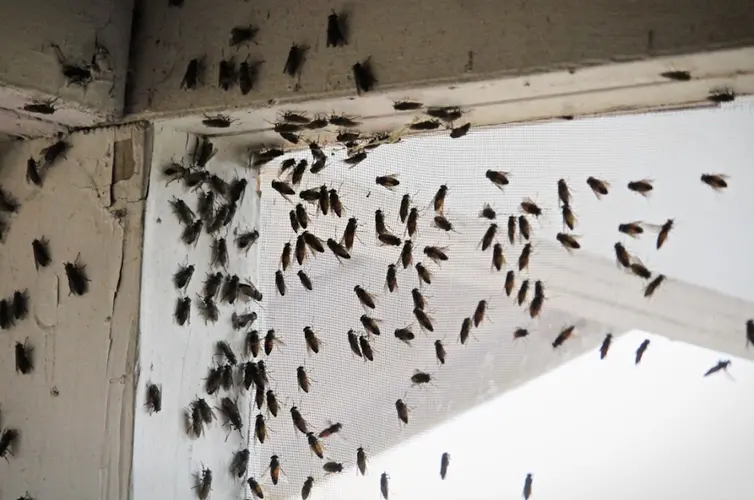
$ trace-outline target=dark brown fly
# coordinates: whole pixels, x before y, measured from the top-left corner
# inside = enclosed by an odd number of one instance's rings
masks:
[[[520,203],[520,209],[526,214],[538,217],[542,215],[542,209],[535,203],[531,199],[527,198]]]
[[[356,462],[358,471],[364,476],[366,471],[366,467],[367,459],[366,454],[362,446],[357,449],[357,458]]]
[[[423,120],[425,121],[420,121],[412,123],[409,127],[411,130],[424,131],[430,130],[434,130],[440,127],[441,123],[439,120]]]
[[[564,342],[570,338],[573,333],[575,329],[574,325],[567,327],[560,332],[553,342],[552,345],[553,348],[557,348],[563,345]]]
[[[300,203],[296,205],[294,215],[297,222],[300,227],[304,229],[308,229],[308,221],[309,223],[308,215],[304,206]],[[293,229],[296,231],[297,233],[297,229]]]
[[[299,265],[302,265],[306,257],[307,252],[306,248],[307,248],[306,242],[301,235],[297,237],[295,249],[295,256],[297,261]]]
[[[392,234],[388,232],[383,232],[378,235],[378,239],[383,245],[392,246],[400,246],[402,242],[401,238]]]
[[[460,119],[462,115],[462,112],[460,108],[456,106],[448,106],[444,107],[431,107],[426,110],[427,115],[441,120],[447,122],[451,122]]]
[[[308,352],[319,353],[321,343],[319,339],[313,330],[310,326],[303,327],[303,330]],[[299,368],[303,373],[303,366]]]
[[[299,388],[308,394],[310,387],[310,382],[307,374],[303,366],[299,366],[297,369],[297,379]]]
[[[427,268],[420,263],[417,263],[415,267],[421,284],[422,282],[427,284],[431,284],[432,275]]]
[[[179,326],[183,326],[189,319],[190,315],[191,303],[191,297],[185,297],[181,298],[179,297],[176,301],[176,305],[174,313],[174,318],[176,322]]]
[[[438,339],[434,342],[436,358],[440,364],[445,364],[446,356],[446,351],[442,341]]]
[[[282,343],[277,337],[274,329],[269,329],[264,339],[264,350],[265,354],[269,356],[271,354],[275,344]]]
[[[564,233],[558,233],[556,236],[557,241],[561,243],[561,244],[565,249],[570,251],[575,249],[579,249],[581,246],[579,242],[577,241],[577,237],[575,236]]]
[[[634,238],[638,237],[639,235],[643,234],[644,230],[642,225],[642,221],[636,221],[627,223],[619,224],[618,231]]]
[[[510,175],[509,172],[504,171],[486,170],[485,177],[491,181],[495,186],[502,190],[504,186],[508,185],[509,181],[508,176]]]
[[[477,306],[473,315],[474,326],[477,327],[483,322],[486,312],[488,304],[486,300],[480,300]]]
[[[344,159],[344,163],[351,165],[351,169],[354,165],[355,166],[364,161],[367,157],[366,151],[362,151],[353,154]]]
[[[707,100],[716,104],[734,101],[736,96],[735,92],[727,89],[722,90],[712,90],[707,97]]]
[[[340,127],[352,128],[356,127],[362,123],[344,115],[331,115],[329,118],[329,124]]]
[[[418,209],[414,207],[410,210],[407,221],[406,226],[409,237],[413,237],[417,231],[418,215]]]
[[[308,276],[303,270],[299,270],[297,274],[302,284],[307,290],[312,291],[313,287],[311,280]]]
[[[609,194],[610,183],[606,181],[598,179],[594,177],[588,177],[586,182],[593,192],[598,199],[605,195]]]
[[[239,478],[243,477],[247,473],[250,453],[249,448],[245,448],[239,451],[233,453],[233,457],[231,462],[230,471],[233,476]]]
[[[290,178],[291,182],[294,186],[298,186],[301,182],[308,166],[308,161],[305,159],[301,159],[293,168]]]
[[[333,11],[328,17],[326,43],[326,47],[337,47],[347,45],[347,42],[343,34],[343,30],[341,27],[341,20],[337,14]]]
[[[378,323],[381,321],[371,317],[365,314],[360,317],[360,322],[368,333],[374,335],[380,335],[380,331]]]
[[[523,239],[529,241],[531,234],[531,228],[530,224],[528,220],[524,215],[520,215],[518,218],[519,233]]]
[[[329,201],[330,207],[337,217],[342,217],[343,207],[341,201],[337,192],[338,191],[334,189],[329,189]]]
[[[381,209],[375,210],[375,229],[378,236],[381,234],[387,233],[387,227],[386,229],[384,214]]]
[[[355,63],[352,67],[352,71],[357,92],[359,94],[372,91],[377,81],[374,75],[371,63],[370,58],[365,59],[367,60]]]
[[[280,269],[275,272],[275,282],[278,293],[282,296],[285,296],[287,290],[283,273]]]
[[[348,220],[341,242],[347,250],[351,250],[353,247],[356,229],[357,229],[358,223],[357,218],[353,217]]]
[[[525,302],[528,294],[529,284],[529,280],[527,279],[522,282],[518,292],[516,301],[519,306],[522,306]]]
[[[482,251],[486,251],[491,245],[497,233],[498,225],[492,222],[488,228],[483,237],[481,243]]]
[[[433,333],[434,329],[431,318],[429,317],[423,309],[418,308],[414,308],[413,313],[419,324],[422,329]]]
[[[309,497],[313,486],[314,479],[312,476],[308,476],[303,485],[302,488],[301,492],[302,500],[308,500]]]
[[[349,346],[352,352],[359,357],[363,357],[359,344],[359,339],[354,330],[349,330],[347,334],[348,342],[349,342]]]
[[[402,197],[399,210],[399,216],[401,223],[405,223],[408,216],[410,207],[411,199],[409,194],[404,194]]]
[[[279,192],[284,197],[296,194],[294,189],[286,183],[281,181],[272,180],[271,184],[272,188]]]
[[[389,475],[388,477],[387,473],[383,472],[381,475],[380,482],[380,490],[384,500],[388,500],[388,494],[389,490],[388,485]]]
[[[513,336],[514,340],[520,339],[528,337],[530,333],[527,329],[523,328],[518,328],[514,331]]]
[[[509,298],[515,286],[515,274],[513,270],[509,270],[506,275],[504,287],[505,293]]]
[[[202,124],[210,128],[229,128],[233,121],[230,117],[220,114],[213,116],[207,116],[202,120]]]
[[[311,432],[307,433],[307,438],[310,449],[318,458],[323,459],[324,455],[323,447],[315,435]]]
[[[43,237],[38,239],[33,239],[32,244],[33,254],[35,263],[35,267],[37,270],[41,267],[47,267],[51,261],[49,247],[49,241]]]
[[[421,102],[406,100],[404,101],[400,101],[394,102],[393,106],[394,110],[399,111],[405,111],[416,110],[422,108],[423,104]]]
[[[643,179],[638,181],[632,181],[627,184],[628,189],[642,195],[646,197],[650,194],[653,189],[653,180],[647,179]]]
[[[472,320],[469,316],[462,321],[460,332],[460,339],[462,346],[466,341],[470,333],[472,324]]]
[[[321,431],[318,435],[319,438],[327,438],[339,432],[343,427],[341,423],[334,423],[325,429]]]
[[[291,415],[294,426],[295,429],[304,434],[309,434],[308,428],[308,424],[307,423],[296,406],[292,406],[290,410]]]
[[[544,301],[544,295],[535,294],[530,304],[529,309],[529,314],[532,319],[538,316],[541,311],[542,306]]]
[[[354,286],[354,291],[358,299],[363,306],[373,309],[375,309],[376,305],[375,303],[374,296],[365,290],[365,289],[358,285]]]
[[[90,280],[85,273],[86,265],[80,263],[78,255],[76,259],[73,263],[69,262],[64,262],[64,269],[66,274],[69,287],[69,295],[71,294],[79,296],[84,295],[88,290],[88,284]]]
[[[232,28],[230,33],[229,40],[229,46],[231,47],[241,45],[241,44],[250,42],[258,32],[258,29],[253,27],[254,26],[237,26]]]
[[[471,126],[470,122],[455,128],[451,128],[450,137],[455,139],[456,138],[460,138],[466,135],[469,131]]]
[[[27,163],[26,180],[30,183],[41,187],[43,184],[43,180],[42,175],[34,158],[28,158]]]
[[[639,262],[631,262],[629,268],[632,273],[637,276],[647,280],[651,278],[652,274],[644,265]]]
[[[430,383],[432,378],[430,374],[422,371],[416,370],[411,377],[412,385],[417,386]]]
[[[272,481],[274,485],[278,485],[281,469],[282,471],[278,455],[272,455],[270,461],[269,467],[270,475]]]
[[[326,243],[328,247],[331,251],[336,257],[339,261],[342,259],[350,259],[351,257],[349,253],[344,246],[339,243],[332,238],[329,238]]]
[[[600,352],[600,359],[604,359],[607,355],[611,345],[613,336],[611,333],[608,333],[602,343],[599,350]]]
[[[524,269],[528,268],[530,256],[531,255],[532,247],[530,243],[527,243],[523,248],[518,260],[518,267],[519,271],[523,271]]]
[[[266,61],[263,60],[250,63],[246,60],[240,63],[238,75],[239,85],[242,95],[247,95],[252,90],[257,79],[258,67]]]
[[[636,350],[635,359],[635,365],[638,365],[641,361],[650,343],[650,339],[645,339]]]
[[[404,424],[408,424],[408,407],[402,399],[398,399],[395,403],[395,405],[399,420],[403,422]]]
[[[196,483],[194,487],[196,489],[199,500],[206,500],[209,496],[212,489],[212,482],[213,476],[212,472],[209,468],[203,467],[201,472],[195,475]]]
[[[324,253],[324,247],[320,239],[313,234],[308,232],[309,231],[304,231],[301,236],[302,236],[307,245],[313,252]]]
[[[412,252],[413,248],[413,242],[409,239],[405,240],[403,248],[400,255],[399,260],[402,264],[404,269],[413,263],[413,256]]]
[[[489,220],[495,220],[497,215],[495,210],[488,204],[485,204],[482,210],[480,211],[479,216],[481,218],[485,218]]]
[[[256,321],[257,317],[256,312],[240,314],[233,312],[231,316],[231,322],[234,330],[239,330],[247,327],[252,325]]]
[[[433,220],[435,227],[447,232],[454,231],[452,223],[443,215],[436,215]]]
[[[630,255],[623,245],[618,241],[614,246],[617,262],[625,268],[631,268],[631,259]]]
[[[434,211],[439,214],[444,214],[444,206],[445,200],[448,190],[447,185],[441,185],[433,199],[433,203]]]
[[[417,287],[412,290],[412,297],[413,303],[415,308],[422,309],[422,310],[426,309],[427,304],[427,300],[421,293]]]
[[[398,288],[397,279],[397,272],[395,264],[389,264],[388,267],[386,277],[386,285],[388,289],[391,293]]]
[[[651,297],[663,282],[666,278],[664,274],[659,274],[647,285],[644,291],[644,297]]]
[[[331,461],[332,462],[326,462],[323,466],[323,470],[324,470],[326,474],[338,473],[342,472],[343,468],[343,464]]]
[[[439,265],[443,262],[448,260],[448,257],[446,253],[447,247],[425,246],[423,251],[426,256]],[[407,267],[405,264],[403,268]]]
[[[725,371],[729,368],[732,363],[730,360],[720,360],[717,364],[705,372],[704,377],[709,376],[720,371]]]
[[[507,230],[507,234],[509,242],[512,246],[515,242],[515,238],[517,223],[517,218],[513,215],[508,216]]]
[[[557,187],[559,200],[562,205],[569,206],[571,198],[571,192],[565,180],[565,179],[560,178],[557,183]]]
[[[493,247],[493,254],[492,263],[494,268],[498,271],[500,271],[505,263],[505,259],[502,246],[500,243],[496,243]]]
[[[266,400],[268,411],[275,417],[277,417],[279,410],[279,404],[276,397],[275,393],[271,390],[266,390]]]
[[[446,452],[442,454],[441,459],[440,475],[442,480],[444,480],[447,474],[448,466],[449,468],[450,457],[449,453]]]
[[[668,219],[662,226],[658,235],[656,242],[656,248],[659,250],[663,245],[667,239],[668,236],[673,227],[674,223],[674,219]]]
[[[373,350],[369,341],[366,336],[363,335],[359,337],[359,345],[365,359],[369,361],[374,361],[373,354]]]
[[[293,44],[292,45],[289,50],[288,56],[285,63],[283,73],[286,74],[290,77],[294,78],[298,76],[300,72],[304,62],[307,49],[306,47]]]
[[[14,352],[15,356],[15,368],[16,372],[25,375],[31,373],[34,368],[32,355],[33,355],[34,348],[28,345],[28,337],[24,343],[19,342],[15,342]]]
[[[377,176],[375,180],[376,184],[384,187],[390,189],[397,187],[401,183],[397,178],[397,174],[390,174],[392,175]]]
[[[264,494],[263,490],[261,486],[254,477],[249,477],[247,481],[249,486],[250,490],[255,497],[259,499],[264,499]]]
[[[709,186],[716,191],[720,191],[728,187],[728,183],[727,182],[728,176],[724,174],[701,174],[701,181]]]
[[[411,346],[411,341],[415,340],[415,335],[408,326],[403,328],[399,328],[395,330],[394,335],[396,338],[408,345]]]

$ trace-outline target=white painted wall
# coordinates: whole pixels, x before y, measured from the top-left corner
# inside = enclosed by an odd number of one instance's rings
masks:
[[[260,333],[274,327],[286,344],[268,358],[273,387],[287,406],[296,404],[316,431],[325,427],[330,419],[344,423],[343,439],[328,440],[326,457],[353,466],[356,448],[362,445],[374,456],[595,347],[609,330],[618,336],[631,326],[624,320],[640,314],[659,325],[706,317],[689,338],[743,351],[743,322],[751,313],[752,291],[746,284],[754,272],[743,250],[718,260],[720,248],[750,248],[747,232],[734,233],[729,227],[745,227],[743,219],[752,207],[744,186],[750,185],[752,103],[745,101],[719,109],[480,130],[456,142],[444,136],[411,139],[373,151],[365,162],[350,170],[340,163],[345,151],[335,151],[330,164],[320,175],[305,174],[302,189],[327,184],[340,190],[347,217],[316,216],[311,231],[323,238],[340,238],[348,217],[357,216],[363,227],[350,261],[339,264],[328,251],[302,266],[315,284],[309,293],[298,283],[296,263],[285,274],[289,292],[283,298],[276,293],[273,280],[283,243],[294,240],[287,215],[292,206],[269,187],[280,162],[273,162],[261,172],[258,227],[247,195],[244,224],[260,228],[258,269],[249,261],[231,262],[259,285],[266,298],[258,309]],[[148,378],[163,384],[164,412],[150,417],[137,408],[134,462],[134,499],[157,494],[171,499],[191,492],[191,475],[203,462],[216,472],[215,494],[239,490],[225,473],[231,452],[240,445],[237,434],[221,445],[224,434],[219,428],[195,442],[184,436],[179,412],[200,390],[217,338],[241,340],[228,326],[230,309],[216,327],[205,327],[195,315],[190,329],[172,326],[171,314],[176,296],[169,278],[186,255],[165,203],[182,189],[176,184],[165,189],[154,171],[146,232],[139,399]],[[383,290],[386,265],[397,260],[398,250],[374,245],[373,210],[385,209],[389,227],[402,234],[396,211],[403,192],[413,193],[416,206],[424,209],[441,183],[450,185],[445,211],[459,232],[447,235],[430,226],[425,212],[415,256],[425,244],[449,245],[450,260],[440,269],[431,264],[436,280],[427,290],[431,313],[438,327],[432,336],[419,335],[411,349],[392,337],[393,330],[412,321],[409,291],[418,283],[413,269],[399,273],[399,292],[391,295]],[[476,216],[486,201],[503,214],[513,213],[524,196],[532,197],[548,211],[534,227],[535,237],[529,277],[554,284],[540,319],[533,321],[501,294],[503,275],[489,271],[491,254],[475,249],[487,225]],[[321,462],[309,454],[304,437],[295,435],[287,411],[267,423],[273,433],[264,445],[254,444],[253,475],[260,476],[273,452],[280,456],[287,479],[276,487],[264,482],[268,497],[297,496],[306,475],[324,484]],[[678,224],[662,251],[654,250],[649,239],[626,243],[650,268],[671,278],[652,301],[644,300],[640,280],[626,276],[613,265],[612,243],[626,239],[617,232],[617,223],[635,220],[660,223],[671,216]],[[356,283],[379,295],[375,316],[383,320],[383,335],[374,340],[376,362],[367,364],[350,355],[345,335],[349,328],[359,329],[360,309],[352,290]],[[583,251],[571,257],[552,240],[560,229],[555,184],[563,176],[573,188]],[[226,175],[243,171],[244,136],[217,140],[221,152],[210,168]],[[471,315],[478,300],[490,300],[490,317],[466,347],[455,343],[463,316]],[[190,140],[165,130],[156,133],[154,167],[182,156]],[[731,189],[718,194],[698,181],[704,171],[730,174]],[[626,182],[646,177],[655,179],[656,194],[646,200],[625,190]],[[560,327],[576,322],[579,332],[560,354],[549,347]],[[209,258],[206,237],[187,259],[199,263],[191,290],[194,295]],[[599,202],[583,183],[590,174],[612,182],[612,193]],[[324,345],[319,355],[306,355],[302,330],[308,324],[319,333]],[[503,194],[483,177],[488,168],[511,171],[511,183]],[[416,367],[436,376],[435,386],[425,390],[411,389],[408,378]],[[392,403],[401,396],[413,407],[410,425],[401,431]],[[602,298],[626,307],[600,324],[589,309],[600,308]],[[400,174],[401,186],[394,194],[374,184],[375,175]],[[310,395],[296,389],[295,368],[304,364],[313,381]],[[443,338],[448,350],[448,365],[437,368],[431,342]],[[520,325],[532,329],[531,341],[512,343],[511,332]],[[508,262],[515,263],[522,246],[504,243]],[[518,470],[505,488],[519,490],[524,476]],[[417,496],[399,479],[397,492]],[[579,297],[581,309],[570,309],[571,295]],[[705,308],[691,301],[710,296]],[[588,294],[591,287],[600,287],[602,296]],[[165,456],[154,451],[158,438]],[[377,494],[377,474],[369,487]]]

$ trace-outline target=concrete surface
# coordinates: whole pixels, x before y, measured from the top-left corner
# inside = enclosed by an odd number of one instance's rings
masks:
[[[145,158],[151,150],[145,128],[127,126],[74,134],[68,138],[72,146],[66,158],[46,172],[43,188],[26,184],[26,160],[51,143],[43,140],[18,142],[5,151],[0,172],[0,185],[21,203],[18,213],[8,218],[9,230],[0,246],[0,296],[7,298],[16,290],[29,290],[29,316],[10,330],[0,330],[0,427],[19,429],[21,436],[14,456],[0,465],[0,498],[19,498],[27,492],[34,498],[129,499],[134,398],[133,368],[137,349],[141,256],[142,220],[145,194]],[[82,296],[70,295],[63,262],[74,262],[78,255],[88,277],[89,292]],[[27,341],[33,349],[34,371],[25,376],[15,372],[14,343]],[[45,236],[49,241],[52,264],[36,271],[31,246],[31,240]]]
[[[50,129],[62,127],[83,127],[116,120],[122,115],[128,63],[133,1],[95,0],[55,1],[32,0],[23,2],[0,1],[0,18],[4,21],[0,36],[0,88],[0,107],[16,114],[0,114],[0,133],[15,137],[51,136]],[[56,44],[69,63],[77,65],[92,64],[97,43],[108,53],[96,58],[100,71],[93,71],[93,80],[85,87],[67,84],[62,72],[58,56],[52,44]],[[50,116],[24,112],[23,106],[33,101],[43,101],[57,98],[55,105],[61,109]],[[34,125],[38,121],[49,122],[47,130]]]
[[[578,71],[590,66],[701,52],[722,48],[740,48],[754,44],[754,13],[746,2],[731,0],[712,4],[703,0],[691,0],[680,6],[672,0],[640,0],[626,3],[612,0],[507,2],[472,0],[461,3],[451,0],[417,3],[361,0],[342,4],[263,0],[252,3],[223,0],[212,2],[187,1],[182,8],[169,7],[166,2],[141,2],[138,25],[133,42],[139,57],[132,67],[133,77],[127,108],[128,113],[165,113],[217,111],[231,108],[262,107],[269,103],[293,103],[315,99],[356,96],[350,66],[371,56],[378,91],[406,90],[436,85],[441,86],[562,70]],[[218,65],[224,56],[244,60],[263,60],[256,89],[243,98],[237,87],[227,93],[217,86]],[[325,47],[327,17],[333,9],[347,13],[348,46],[335,48]],[[205,56],[203,86],[193,92],[179,89],[188,61]],[[310,47],[299,80],[282,73],[292,43]],[[231,27],[250,24],[259,28],[256,43],[230,49],[228,42]]]

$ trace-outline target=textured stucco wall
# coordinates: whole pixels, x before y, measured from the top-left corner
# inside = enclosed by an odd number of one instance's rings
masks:
[[[614,62],[754,44],[754,12],[747,3],[734,0],[712,3],[701,0],[690,0],[680,5],[672,0],[641,0],[630,2],[611,0],[586,0],[503,2],[487,0],[415,2],[361,0],[349,3],[309,2],[261,0],[253,3],[228,0],[205,2],[187,0],[182,8],[169,7],[167,2],[141,2],[133,48],[140,54],[133,67],[133,87],[129,90],[128,107],[129,112],[169,112],[265,105],[269,101],[297,101],[328,96],[355,95],[350,66],[369,57],[380,89],[403,89],[434,84],[454,85],[460,82],[583,67]],[[237,88],[225,92],[217,86],[219,61],[234,55],[236,62],[262,60],[257,88],[244,97]],[[348,46],[336,48],[325,48],[327,18],[332,9],[347,13]],[[178,89],[189,59],[205,56],[204,86],[192,92]],[[291,43],[310,47],[299,79],[292,79],[282,72]],[[228,44],[231,27],[250,24],[259,28],[256,42],[231,49]]]
[[[3,151],[0,185],[20,202],[18,213],[3,217],[9,228],[0,247],[0,297],[7,298],[17,290],[28,290],[30,314],[11,328],[0,330],[0,427],[18,429],[21,435],[14,455],[0,465],[0,499],[20,498],[27,490],[33,498],[127,499],[130,475],[134,399],[133,368],[137,343],[141,256],[141,230],[145,191],[144,157],[149,148],[144,128],[132,126],[76,134],[68,138],[72,146],[65,159],[47,170],[42,188],[25,183],[26,159],[48,145],[49,141],[25,141]],[[81,296],[70,295],[63,262],[75,260],[79,254],[89,280],[89,292]],[[23,376],[15,371],[14,344],[27,341],[33,349],[34,372]],[[47,267],[35,269],[31,241],[42,236],[49,240],[51,263]]]
[[[33,127],[29,130],[26,122],[45,121],[68,126],[86,126],[120,117],[123,106],[128,60],[133,0],[116,1],[112,0],[29,0],[23,2],[9,1],[0,2],[0,19],[2,23],[0,36],[0,107],[11,111],[0,114],[0,132],[10,135],[32,137],[38,136]],[[51,44],[56,44],[69,62],[78,65],[91,63],[95,50],[95,41],[109,53],[99,60],[100,71],[86,88],[67,84],[61,72],[57,54]],[[59,97],[56,106],[62,109],[52,115],[36,115],[23,111],[23,105],[33,100],[42,100]]]

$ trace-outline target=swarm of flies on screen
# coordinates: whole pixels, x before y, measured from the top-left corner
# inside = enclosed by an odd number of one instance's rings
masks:
[[[171,209],[182,226],[181,240],[192,247],[203,230],[212,236],[211,259],[201,295],[195,299],[196,310],[205,322],[219,321],[217,302],[245,305],[248,301],[263,302],[264,296],[254,284],[236,275],[224,275],[221,270],[227,265],[230,244],[245,253],[261,238],[258,230],[234,231],[233,243],[229,244],[219,231],[230,224],[248,184],[245,179],[223,180],[205,167],[217,151],[208,138],[199,138],[188,167],[174,162],[162,169],[168,182],[178,182],[199,194],[192,206],[177,197],[170,200]],[[279,268],[271,278],[280,297],[287,296],[290,269],[297,264],[301,266],[313,255],[329,253],[342,264],[347,266],[358,240],[359,221],[344,216],[340,191],[325,185],[310,189],[299,188],[305,175],[315,175],[332,162],[332,168],[351,168],[358,164],[349,154],[344,160],[331,160],[315,142],[308,142],[311,159],[281,159],[285,152],[274,147],[253,151],[249,164],[258,168],[277,162],[270,190],[290,203],[288,223],[295,238],[280,250]],[[219,395],[238,386],[252,397],[259,412],[251,421],[250,438],[262,443],[269,438],[267,418],[277,418],[283,404],[269,383],[267,363],[281,343],[273,328],[262,334],[253,327],[258,313],[248,310],[234,311],[229,319],[233,329],[243,332],[244,340],[240,356],[226,340],[216,340],[214,363],[205,380],[206,397],[198,397],[189,403],[185,411],[187,433],[194,438],[201,437],[219,412],[229,431],[243,433],[244,424],[237,399]],[[532,224],[545,210],[528,197],[520,202],[518,214],[499,214],[487,203],[477,214],[489,224],[481,234],[477,251],[490,254],[491,268],[503,274],[503,291],[533,318],[540,316],[547,294],[543,281],[516,280],[527,270],[532,253]],[[403,194],[394,207],[380,207],[375,210],[374,234],[378,245],[395,247],[399,259],[385,267],[385,294],[397,290],[397,271],[413,267],[422,286],[431,286],[434,272],[421,262],[414,263],[413,243],[421,213],[409,194]],[[352,290],[366,312],[359,318],[364,334],[349,330],[343,341],[354,355],[371,362],[375,355],[372,343],[380,333],[380,321],[370,314],[376,309],[376,295],[357,284]],[[322,460],[322,471],[327,475],[343,472],[344,464],[325,459],[325,441],[343,429],[339,422],[320,430],[313,429],[295,405],[289,409],[295,431],[302,434],[312,455]],[[578,223],[571,189],[563,178],[555,186],[563,229],[554,237],[568,254],[582,249],[574,231]],[[647,268],[638,257],[630,254],[621,241],[614,244],[617,266],[646,283],[643,294],[648,300],[661,291],[666,277]],[[674,219],[659,224],[631,221],[618,224],[617,233],[638,239],[652,232],[658,252],[672,236]],[[232,476],[245,480],[255,498],[265,498],[264,478],[248,476],[249,448],[245,446],[228,459]],[[454,231],[454,224],[445,216],[445,201],[450,187],[441,184],[432,199],[431,225],[440,231]],[[412,290],[413,314],[422,331],[430,333],[436,329],[433,319],[428,315],[428,299],[419,287]],[[312,217],[328,216],[342,218],[345,224],[341,237],[320,238],[311,231]],[[488,304],[482,299],[471,314],[458,323],[458,339],[463,347],[474,330],[485,320]],[[354,131],[352,136],[341,137],[347,148],[357,148],[361,155],[377,146],[401,139],[394,136],[362,137]],[[174,321],[181,326],[189,324],[193,299],[183,294],[175,302]],[[172,278],[177,291],[184,292],[196,271],[193,264],[180,265]],[[614,188],[607,180],[589,177],[583,181],[598,199],[608,196]],[[153,414],[161,409],[161,387],[150,380],[147,384],[147,410]],[[199,497],[205,499],[211,489],[212,470],[205,468],[196,473],[196,490]],[[502,191],[512,182],[509,172],[487,169],[484,179]],[[420,252],[437,265],[451,258],[446,247],[426,246]],[[729,183],[725,174],[703,174],[700,181],[716,191],[724,191]],[[629,182],[624,188],[648,198],[654,189],[651,178]],[[319,353],[322,341],[312,326],[302,329],[308,352]],[[550,345],[558,350],[577,332],[574,324],[557,331]],[[274,486],[278,484],[283,468],[279,455],[272,455],[266,473]],[[284,112],[280,123],[304,126],[311,119],[301,112]],[[401,425],[409,425],[410,407],[401,398],[395,401],[395,414]],[[397,176],[388,174],[375,177],[375,185],[396,191],[401,185]],[[313,388],[305,367],[299,365],[295,374],[299,389],[307,393]],[[434,376],[417,369],[406,383],[414,387],[432,383]],[[388,215],[395,215],[405,226],[405,239],[390,231],[385,221]],[[358,473],[366,474],[367,454],[362,446],[353,451]],[[395,330],[394,337],[410,346],[416,335],[409,326]],[[439,364],[444,364],[448,353],[442,339],[434,341],[434,353]],[[515,240],[523,243],[518,256],[505,256],[501,240],[513,244]],[[295,278],[307,291],[315,288],[311,277],[300,267]],[[598,350],[601,360],[607,356],[614,336],[608,332]],[[315,479],[310,475],[302,481],[301,498],[309,498]],[[379,491],[387,500],[389,492],[389,474],[380,475]],[[440,456],[440,477],[445,479],[450,463],[450,453]],[[635,363],[639,365],[650,344],[647,339],[636,350]],[[530,473],[524,480],[524,498],[531,496],[534,477]],[[704,377],[728,368],[731,361],[721,361],[706,372]],[[754,320],[746,323],[746,340],[754,345]],[[514,339],[527,338],[530,331],[519,327],[511,334]],[[208,397],[217,398],[216,405],[207,401]]]

